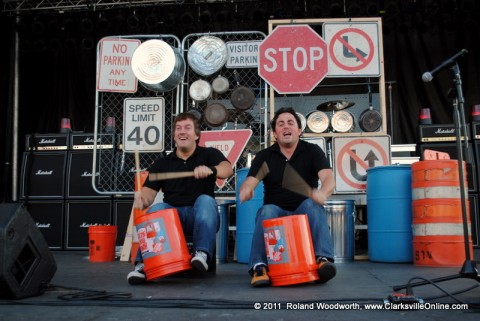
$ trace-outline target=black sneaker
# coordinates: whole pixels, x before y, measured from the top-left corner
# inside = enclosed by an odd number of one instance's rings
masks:
[[[127,280],[129,284],[133,285],[137,285],[145,282],[146,280],[146,276],[144,270],[144,263],[137,263],[135,266],[134,270],[130,272],[127,276]]]
[[[319,278],[320,279],[315,282],[320,283],[325,283],[336,276],[336,268],[334,264],[335,263],[330,262],[326,257],[321,257],[317,259],[318,266],[318,270],[317,270]]]
[[[270,280],[268,275],[267,272],[266,266],[262,264],[260,264],[256,266],[253,272],[253,276],[251,281],[251,285],[254,287],[261,287],[270,285]]]

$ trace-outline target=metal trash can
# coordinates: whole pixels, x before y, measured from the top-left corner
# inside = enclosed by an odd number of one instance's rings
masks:
[[[217,202],[218,210],[220,218],[220,226],[216,236],[216,263],[226,263],[228,255],[228,243],[229,221],[229,206],[235,204],[235,200],[221,199],[217,199],[216,202]]]
[[[334,258],[336,263],[348,262],[353,261],[355,249],[355,207],[354,200],[329,200],[325,206],[325,208],[332,238],[334,250]]]

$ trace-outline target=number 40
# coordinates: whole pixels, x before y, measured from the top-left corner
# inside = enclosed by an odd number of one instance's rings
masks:
[[[136,145],[140,145],[140,143],[144,140],[149,145],[156,145],[160,140],[160,133],[159,129],[155,126],[150,126],[146,127],[142,137],[141,128],[137,125],[130,133],[127,137],[128,141],[135,142]]]

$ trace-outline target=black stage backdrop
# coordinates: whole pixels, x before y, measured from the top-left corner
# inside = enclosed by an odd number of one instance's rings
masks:
[[[272,12],[240,18],[235,16],[222,23],[196,20],[187,25],[187,20],[180,20],[191,8],[179,6],[162,7],[135,11],[145,17],[147,13],[155,11],[162,21],[156,24],[143,18],[138,25],[128,25],[126,19],[135,9],[127,9],[88,13],[29,15],[22,16],[21,23],[17,23],[13,17],[1,12],[0,30],[2,42],[0,53],[0,83],[1,129],[0,134],[2,183],[1,198],[8,201],[11,196],[11,170],[13,93],[14,83],[13,55],[15,29],[20,37],[19,75],[19,152],[23,152],[25,133],[55,133],[59,131],[61,117],[71,118],[73,130],[91,132],[94,126],[95,99],[96,49],[97,42],[104,36],[135,34],[176,34],[180,39],[188,34],[197,32],[258,30],[267,33],[268,17],[283,18],[274,7],[265,7]],[[434,68],[464,48],[468,50],[468,54],[459,60],[465,100],[465,116],[469,122],[471,105],[480,104],[480,13],[479,2],[467,1],[429,1],[439,5],[435,7],[428,7],[425,1],[389,1],[395,5],[395,10],[382,12],[385,79],[392,87],[392,101],[387,94],[387,110],[392,110],[392,115],[386,115],[393,120],[393,127],[388,129],[394,144],[411,144],[417,142],[418,111],[423,107],[431,107],[433,122],[437,124],[449,124],[453,122],[453,108],[447,92],[454,86],[452,73],[448,68],[439,72],[430,83],[424,83],[421,78],[423,73]],[[31,28],[36,19],[47,25],[45,31],[40,32]],[[59,33],[48,32],[59,20],[62,24]],[[82,24],[85,17],[93,19],[94,25]],[[100,18],[107,18],[108,23],[100,25]],[[172,14],[177,14],[177,19],[169,20]],[[315,18],[307,12],[305,18]]]

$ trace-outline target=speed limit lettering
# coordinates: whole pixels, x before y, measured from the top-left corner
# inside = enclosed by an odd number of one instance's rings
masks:
[[[132,98],[124,100],[124,119],[123,142],[124,150],[132,152],[136,150],[140,151],[155,152],[160,152],[164,150],[165,107],[164,97],[156,98]]]

